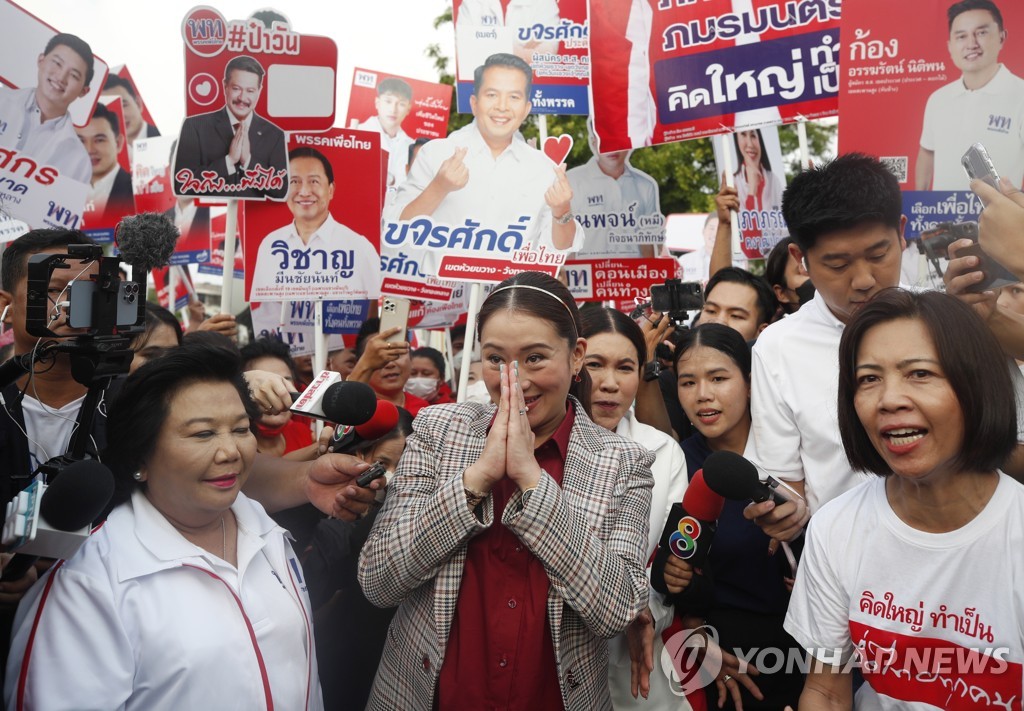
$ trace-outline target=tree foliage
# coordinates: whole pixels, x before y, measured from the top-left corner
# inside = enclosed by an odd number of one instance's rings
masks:
[[[719,188],[720,179],[717,174],[711,140],[705,138],[640,148],[631,155],[631,164],[651,176],[659,183],[662,212],[666,213],[708,212],[714,210],[714,196]],[[548,136],[568,135],[573,137],[574,145],[565,163],[570,168],[586,163],[593,156],[588,141],[585,116],[548,115],[546,119]],[[813,161],[819,162],[827,155],[835,139],[837,129],[836,125],[808,122],[807,127],[809,152]],[[796,126],[779,127],[781,148],[791,176],[799,170],[798,139]],[[451,58],[445,56],[439,44],[430,44],[425,54],[433,60],[440,82],[454,86],[455,76]],[[520,129],[527,140],[538,138],[541,118],[535,115]],[[473,116],[452,111],[448,127],[449,133],[470,123]],[[450,5],[433,23],[437,30],[454,21]]]

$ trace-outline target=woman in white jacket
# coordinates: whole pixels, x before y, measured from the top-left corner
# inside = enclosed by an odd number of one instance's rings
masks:
[[[654,482],[646,556],[649,561],[656,547],[673,503],[681,502],[688,481],[686,462],[678,443],[668,435],[637,421],[631,408],[640,384],[640,374],[648,355],[644,334],[638,325],[621,312],[605,308],[586,308],[581,311],[582,334],[587,340],[585,364],[592,380],[591,403],[595,423],[641,444],[656,456],[652,468]],[[653,711],[682,711],[689,708],[682,692],[662,670],[661,658],[664,647],[660,634],[673,622],[673,607],[665,604],[661,594],[651,589],[649,593],[649,607],[654,627],[653,670],[650,674],[649,691],[644,699],[640,670],[641,660],[631,659],[629,636],[639,637],[647,622],[643,614],[628,632],[613,638],[609,644],[609,683],[615,709],[641,708]]]
[[[285,533],[258,504],[240,493],[256,453],[256,442],[250,428],[255,408],[248,396],[237,351],[226,340],[204,339],[186,344],[137,370],[127,381],[108,418],[109,444],[104,460],[116,474],[115,506],[104,525],[86,541],[76,555],[41,578],[19,606],[6,678],[5,705],[11,709],[285,709],[322,708],[305,580]]]

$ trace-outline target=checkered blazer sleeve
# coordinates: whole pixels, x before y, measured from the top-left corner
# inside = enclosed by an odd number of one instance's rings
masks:
[[[602,488],[597,481],[569,500],[564,490],[545,472],[524,507],[521,494],[514,495],[505,509],[502,522],[513,530],[543,564],[552,586],[594,634],[607,639],[625,630],[647,604],[649,584],[645,572],[647,542],[653,483],[651,468],[654,456],[641,446],[630,443],[609,450],[585,476],[612,478],[612,482]],[[567,476],[574,462],[566,461]]]
[[[456,405],[439,405],[423,411],[414,421],[414,429],[388,489],[383,509],[378,516],[360,555],[358,578],[366,597],[378,607],[396,606],[412,591],[433,580],[442,566],[469,538],[487,528],[493,520],[490,507],[480,507],[486,514],[482,522],[467,506],[461,474],[478,456],[467,451],[468,437],[465,416],[455,411]]]

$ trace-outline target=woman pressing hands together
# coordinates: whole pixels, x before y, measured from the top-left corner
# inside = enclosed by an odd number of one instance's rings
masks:
[[[527,272],[504,281],[485,300],[478,319],[485,382],[494,404],[437,405],[421,413],[389,489],[389,496],[362,552],[358,576],[368,598],[378,606],[398,605],[368,709],[476,709],[494,706],[511,709],[610,709],[606,639],[626,629],[648,602],[644,566],[652,482],[650,454],[639,445],[594,424],[588,414],[590,383],[583,364],[586,349],[575,304],[565,286],[543,274]]]

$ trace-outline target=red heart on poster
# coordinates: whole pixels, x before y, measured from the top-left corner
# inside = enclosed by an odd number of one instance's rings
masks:
[[[567,134],[557,136],[550,136],[545,139],[543,147],[544,153],[557,165],[562,164],[570,152],[574,142],[572,136]]]

